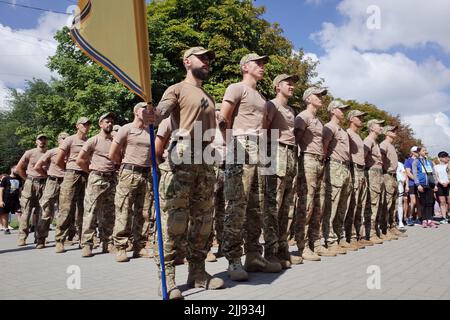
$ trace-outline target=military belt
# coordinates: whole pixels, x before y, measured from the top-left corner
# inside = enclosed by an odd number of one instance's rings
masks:
[[[150,167],[144,167],[128,164],[123,164],[122,167],[122,169],[124,169],[141,173],[146,174],[150,172]]]
[[[351,163],[351,166],[358,169],[363,170],[365,169],[365,166],[364,165],[360,165],[355,163]]]
[[[278,142],[281,147],[291,149],[289,150],[293,150],[297,147],[295,145],[291,145],[280,142]]]
[[[367,171],[374,171],[382,174],[383,172],[384,171],[380,168],[366,168]]]
[[[350,162],[348,161],[342,161],[337,159],[331,158],[330,157],[329,161],[335,162],[345,166],[350,167]]]
[[[393,177],[393,178],[397,178],[397,174],[392,172],[386,172],[384,173]]]
[[[110,177],[115,175],[115,171],[111,171],[107,172],[97,171],[94,170],[90,172],[92,173],[92,174],[104,177]]]
[[[40,183],[44,183],[45,182],[47,178],[39,178],[35,177],[27,176],[27,180],[36,181]]]
[[[72,172],[82,175],[87,175],[87,173],[85,171],[72,169],[66,169],[66,172]]]
[[[320,155],[308,153],[301,153],[302,158],[303,157],[306,157],[313,158],[320,162],[321,162],[323,161],[323,157]]]
[[[59,183],[61,183],[62,182],[64,178],[62,177],[48,176],[49,181],[50,180],[57,181]]]

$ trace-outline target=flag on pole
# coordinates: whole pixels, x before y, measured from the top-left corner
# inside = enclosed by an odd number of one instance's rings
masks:
[[[144,0],[78,0],[79,13],[75,18],[69,34],[80,49],[88,56],[102,66],[127,87],[147,102],[151,102],[149,53],[148,36],[146,17],[146,8]]]
[[[150,65],[148,35],[145,0],[78,0],[79,13],[75,16],[70,34],[77,46],[88,56],[108,71],[122,83],[139,96],[146,102],[152,102],[150,83]],[[163,299],[167,301],[168,297],[166,283],[162,233],[159,200],[156,157],[155,153],[154,130],[153,125],[149,125],[151,148],[153,184],[155,199],[155,205],[161,277],[161,284]],[[148,105],[149,109],[153,107]]]

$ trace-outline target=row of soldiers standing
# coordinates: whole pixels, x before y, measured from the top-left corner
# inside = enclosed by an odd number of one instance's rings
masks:
[[[105,113],[99,120],[101,133],[86,141],[89,120],[81,117],[77,124],[78,133],[66,138],[49,162],[47,183],[55,181],[54,189],[59,188],[60,213],[57,219],[56,252],[64,252],[64,244],[77,209],[85,207],[80,219],[83,256],[92,256],[93,237],[97,220],[104,251],[114,251],[118,262],[129,261],[125,249],[132,236],[134,256],[148,256],[145,247],[150,223],[148,213],[152,212],[153,196],[150,172],[150,137],[148,126],[167,118],[171,128],[166,157],[159,167],[161,173],[159,187],[162,215],[164,257],[169,299],[180,299],[182,295],[175,282],[175,258],[184,250],[189,264],[188,286],[218,289],[225,287],[223,280],[208,274],[205,269],[205,259],[211,248],[214,220],[219,250],[229,262],[228,273],[231,280],[248,281],[248,272],[277,272],[306,260],[319,261],[321,256],[332,256],[405,236],[396,228],[394,217],[397,186],[395,175],[398,161],[393,143],[396,127],[390,126],[381,127],[382,121],[368,120],[369,135],[363,142],[358,133],[363,124],[364,113],[354,109],[346,114],[351,126],[346,132],[342,127],[348,105],[333,100],[328,107],[332,120],[323,126],[315,113],[322,107],[326,89],[311,87],[302,94],[307,108],[296,116],[287,101],[292,97],[297,77],[285,74],[277,76],[273,82],[276,98],[268,102],[257,90],[257,82],[263,79],[265,66],[270,58],[251,53],[243,57],[240,63],[243,80],[227,87],[219,113],[215,111],[215,100],[202,87],[202,82],[207,79],[214,53],[200,46],[185,51],[183,59],[187,77],[182,81],[168,88],[155,109],[148,109],[146,103],[139,103],[134,108],[135,119],[111,136],[113,116]],[[267,166],[261,162],[261,137],[266,129],[277,132],[278,137],[270,142],[276,158],[275,173],[267,174]],[[36,195],[45,185],[43,173],[27,171],[28,177],[22,198],[36,201]],[[222,151],[222,162],[195,161],[199,153],[202,157],[214,138],[206,133],[215,129],[214,149]],[[291,254],[287,243],[289,211],[294,198],[295,210],[293,227],[299,254]],[[44,245],[49,223],[44,209],[38,230],[38,247]],[[19,245],[25,244],[27,209],[23,212]],[[33,163],[33,149],[21,159],[18,166],[23,168]],[[50,169],[53,163],[66,171],[61,177],[55,176]],[[387,137],[379,147],[376,140],[382,132]],[[245,162],[236,161],[235,155],[245,153]],[[215,183],[223,176],[223,189]],[[205,141],[196,149],[199,135]],[[263,230],[264,248],[259,241]],[[243,266],[241,259],[244,253],[246,258]]]

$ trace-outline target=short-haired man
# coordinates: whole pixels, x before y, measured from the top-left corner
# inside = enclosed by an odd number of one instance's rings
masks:
[[[376,244],[382,244],[381,233],[379,229],[379,225],[381,213],[381,206],[383,187],[383,163],[380,148],[376,140],[382,131],[382,127],[380,125],[384,123],[384,120],[373,119],[368,121],[367,126],[369,130],[369,135],[364,140],[366,171],[366,176],[368,184],[368,197],[365,212],[366,239]]]
[[[45,172],[39,172],[34,169],[34,167],[38,160],[46,153],[48,140],[45,134],[39,134],[36,139],[36,148],[27,150],[19,161],[16,167],[16,171],[21,178],[25,181],[20,200],[22,211],[19,221],[19,236],[17,245],[22,246],[26,245],[26,239],[29,233],[29,220],[33,212],[33,214],[39,217],[41,213],[41,208],[39,202],[44,189],[47,176]],[[35,237],[37,242],[37,223],[35,226]],[[38,222],[38,218],[34,221]]]
[[[345,118],[344,111],[351,107],[338,100],[333,100],[328,107],[328,111],[331,115],[331,120],[324,126],[322,135],[323,143],[323,148],[326,161],[324,179],[326,188],[325,196],[324,211],[322,221],[322,228],[326,249],[337,254],[345,254],[346,250],[353,251],[357,250],[357,248],[348,243],[343,236],[345,215],[347,211],[352,190],[352,182],[350,170],[350,148],[349,135],[341,126]]]
[[[99,133],[86,141],[77,157],[76,163],[85,171],[90,172],[87,183],[84,201],[84,211],[81,240],[82,252],[82,257],[93,257],[92,250],[94,243],[95,228],[98,220],[98,224],[100,239],[102,243],[102,253],[113,252],[112,234],[113,230],[115,217],[114,212],[114,199],[117,180],[115,164],[109,159],[109,151],[113,140],[112,131],[114,120],[114,114],[109,112],[100,116],[98,123],[101,129]]]
[[[80,117],[76,123],[77,133],[67,137],[59,148],[56,160],[56,165],[66,169],[63,181],[60,186],[59,209],[59,214],[57,218],[56,225],[55,240],[56,242],[55,253],[65,253],[64,243],[69,234],[69,230],[74,224],[79,241],[81,238],[82,222],[84,210],[83,204],[88,173],[75,162],[84,144],[87,140],[87,136],[91,123],[87,117]]]
[[[55,206],[59,203],[60,186],[64,177],[64,169],[63,169],[56,165],[56,157],[59,149],[62,145],[65,139],[69,136],[66,132],[62,132],[57,136],[58,143],[58,147],[48,150],[38,161],[35,166],[35,170],[43,174],[45,173],[48,175],[43,194],[39,202],[42,209],[42,214],[38,224],[38,232],[37,249],[41,249],[45,247],[45,241],[48,236],[49,228],[52,220],[55,216]]]
[[[272,227],[267,229],[271,234],[264,234],[265,244],[265,258],[271,261],[279,262],[284,269],[289,268],[292,264],[301,264],[303,259],[299,256],[291,256],[287,239],[288,235],[288,229],[289,211],[293,198],[294,193],[293,182],[297,169],[297,154],[298,150],[295,141],[295,137],[293,132],[295,116],[294,110],[288,104],[288,100],[293,96],[295,84],[299,79],[297,75],[280,74],[273,81],[273,86],[276,92],[276,98],[267,102],[267,129],[271,130],[278,130],[278,140],[271,143],[277,143],[276,166],[276,170],[275,174],[267,176],[267,189],[266,198],[276,197],[276,210],[270,207],[265,208],[265,215]]]
[[[294,133],[296,140],[301,152],[299,161],[297,177],[297,186],[298,201],[294,221],[295,236],[299,253],[304,260],[315,261],[320,261],[319,251],[323,255],[330,255],[334,257],[335,253],[327,252],[327,250],[320,245],[320,234],[323,205],[325,194],[325,187],[323,183],[324,169],[323,163],[324,157],[322,135],[323,125],[317,115],[318,110],[323,107],[323,98],[327,93],[327,89],[314,87],[310,87],[303,93],[303,99],[307,108],[296,116],[294,126]]]
[[[263,134],[264,122],[266,115],[266,100],[257,90],[257,82],[263,79],[265,72],[265,65],[269,60],[268,56],[251,53],[241,58],[240,65],[243,78],[241,82],[230,84],[227,89],[223,98],[221,113],[221,128],[227,129],[227,152],[224,186],[225,204],[225,212],[223,242],[222,250],[229,263],[228,272],[229,277],[235,281],[248,281],[248,272],[281,272],[281,264],[267,261],[262,255],[262,247],[259,241],[263,224],[262,208],[264,204],[264,180],[258,142]],[[246,257],[245,263],[242,267],[243,244]],[[230,159],[243,154],[246,159]],[[228,135],[232,131],[232,137]]]

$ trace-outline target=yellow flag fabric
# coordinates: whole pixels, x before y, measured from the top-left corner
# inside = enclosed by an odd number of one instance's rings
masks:
[[[151,102],[149,50],[145,0],[78,0],[78,5],[80,9],[79,15],[75,17],[73,25],[70,31],[71,37],[83,52],[111,73],[121,82],[147,102]]]

